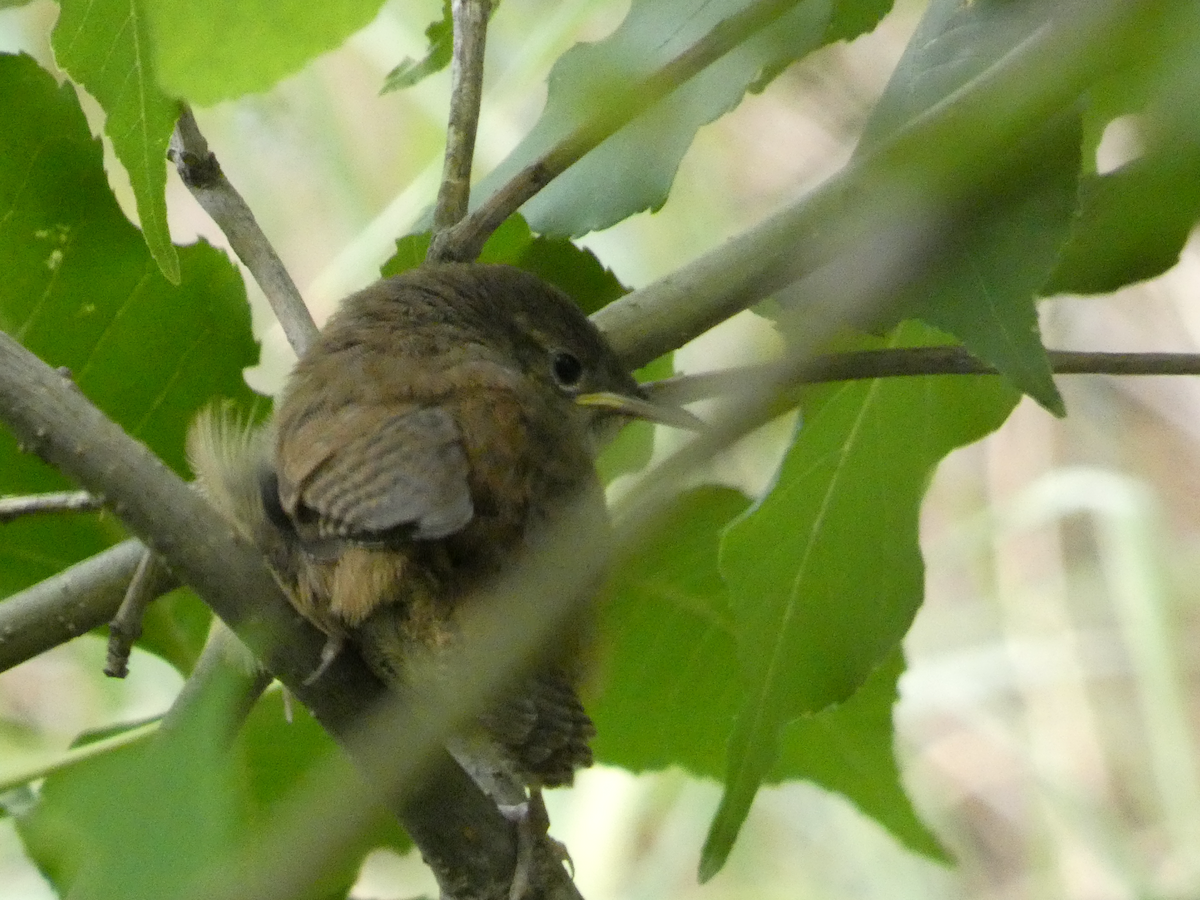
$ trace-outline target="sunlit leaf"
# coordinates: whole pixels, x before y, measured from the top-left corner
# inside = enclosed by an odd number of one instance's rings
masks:
[[[145,19],[157,82],[166,93],[202,106],[268,89],[324,52],[338,48],[349,36],[370,23],[378,13],[383,0],[325,0],[319,4],[300,0],[210,0],[201,4],[179,0],[124,0],[132,15]]]
[[[747,507],[747,498],[726,488],[700,488],[685,495],[651,541],[618,568],[602,605],[601,632],[604,638],[596,696],[588,705],[599,730],[595,745],[598,760],[639,772],[679,766],[696,775],[718,779],[725,773],[727,741],[743,699],[733,615],[727,590],[717,568],[717,550],[723,528]],[[893,751],[892,708],[903,660],[897,650],[848,701],[793,721],[782,729],[779,754],[764,783],[804,779],[841,794],[918,852],[942,858],[942,849],[917,817],[900,782]]]
[[[412,86],[427,77],[446,68],[452,59],[453,43],[453,21],[450,0],[444,0],[442,17],[429,25],[425,32],[429,45],[428,53],[421,59],[406,58],[388,73],[380,93],[383,94]]]
[[[610,226],[636,212],[662,207],[678,165],[698,129],[736,107],[750,87],[762,88],[765,73],[773,74],[830,40],[845,39],[872,27],[891,3],[834,3],[830,0],[804,0],[792,4],[749,0],[695,0],[670,4],[646,0],[635,0],[620,27],[601,42],[579,44],[559,59],[549,77],[549,97],[541,119],[507,159],[472,193],[481,199],[584,122],[604,120],[623,104],[635,100],[630,87],[722,26],[731,17],[755,5],[764,15],[762,25],[747,39],[609,138],[526,204],[523,212],[536,232],[558,235],[579,235]]]
[[[98,101],[106,113],[105,128],[116,154],[130,176],[145,241],[167,281],[178,284],[181,278],[180,265],[168,231],[165,196],[167,145],[178,114],[177,103],[160,88],[147,20],[140,0],[64,0],[51,40],[57,62]]]

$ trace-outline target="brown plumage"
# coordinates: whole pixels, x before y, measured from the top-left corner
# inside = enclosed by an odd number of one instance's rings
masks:
[[[201,421],[192,436],[192,463],[219,505],[225,505],[267,554],[297,608],[332,638],[353,641],[377,675],[403,685],[413,664],[457,640],[456,613],[486,581],[497,576],[568,503],[594,511],[596,532],[607,530],[602,489],[594,469],[594,454],[603,432],[631,415],[679,423],[683,414],[651,406],[597,331],[566,296],[529,274],[504,266],[452,264],[425,267],[373,285],[345,300],[314,346],[297,365],[277,406],[272,436],[232,441],[215,416]],[[593,727],[576,693],[586,624],[582,623],[479,717],[480,736],[511,776],[532,787],[569,784],[576,769],[590,764]],[[227,465],[220,458],[261,459]],[[231,467],[244,472],[237,479],[221,472]]]

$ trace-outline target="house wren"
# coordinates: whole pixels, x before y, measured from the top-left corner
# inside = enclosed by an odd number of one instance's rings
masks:
[[[690,414],[650,403],[596,329],[566,295],[529,274],[507,266],[447,264],[427,266],[377,283],[346,299],[291,375],[276,409],[273,431],[232,444],[215,417],[200,420],[190,440],[193,465],[209,492],[264,550],[296,608],[333,639],[352,642],[383,681],[403,685],[414,662],[453,644],[458,636],[456,616],[477,590],[499,575],[571,503],[594,511],[598,528],[607,528],[603,494],[593,460],[605,432],[633,416],[690,427]],[[568,634],[479,717],[480,732],[510,776],[534,789],[571,783],[576,768],[590,765],[593,727],[576,693],[582,637]]]

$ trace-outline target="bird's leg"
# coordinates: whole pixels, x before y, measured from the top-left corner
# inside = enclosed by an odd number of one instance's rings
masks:
[[[541,789],[531,786],[528,801],[515,805],[501,805],[500,810],[517,828],[517,860],[509,892],[509,900],[523,900],[532,882],[540,851],[546,854],[555,862],[566,862],[574,878],[574,866],[566,846],[548,835],[550,821]]]

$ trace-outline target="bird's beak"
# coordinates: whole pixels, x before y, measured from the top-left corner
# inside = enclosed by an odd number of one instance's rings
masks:
[[[581,406],[602,408],[626,415],[677,428],[692,430],[703,430],[706,426],[702,420],[681,407],[658,404],[641,397],[611,392],[595,392],[580,395],[575,398],[575,403]]]

